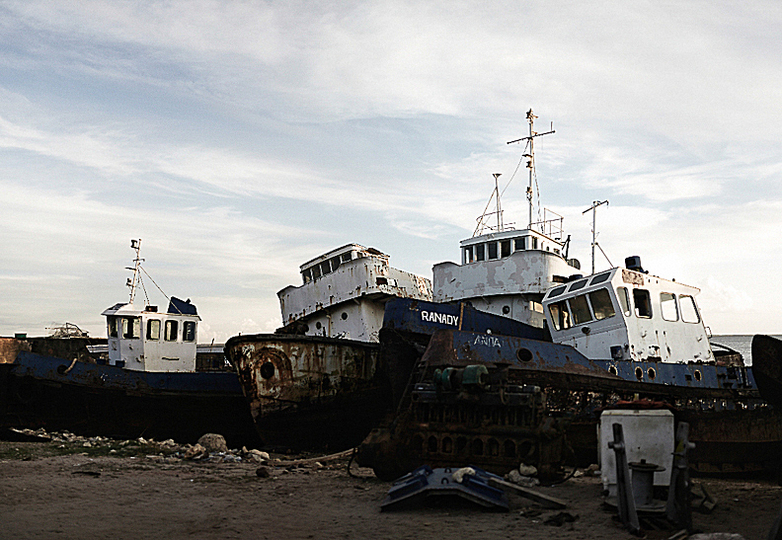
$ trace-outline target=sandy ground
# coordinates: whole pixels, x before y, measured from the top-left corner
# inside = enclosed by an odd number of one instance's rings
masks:
[[[0,539],[187,538],[209,539],[250,538],[278,540],[316,538],[428,539],[433,538],[621,539],[631,538],[603,505],[599,478],[580,477],[540,491],[568,502],[566,512],[578,518],[561,526],[547,525],[545,520],[561,511],[548,510],[514,494],[509,496],[511,510],[507,513],[487,512],[477,507],[445,501],[393,512],[381,512],[380,506],[391,484],[377,480],[368,469],[352,468],[356,478],[348,475],[345,461],[291,468],[271,467],[268,479],[255,475],[259,465],[247,462],[227,463],[195,462],[142,453],[132,456],[130,450],[107,456],[89,452],[65,454],[68,449],[56,443],[0,442]],[[764,479],[707,479],[698,479],[719,502],[712,514],[693,513],[694,527],[705,532],[738,532],[749,540],[766,538],[782,504],[782,487]],[[675,530],[644,530],[646,538],[669,538]]]

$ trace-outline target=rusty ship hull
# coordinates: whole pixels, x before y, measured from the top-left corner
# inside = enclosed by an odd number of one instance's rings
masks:
[[[225,343],[225,355],[235,366],[259,436],[266,446],[295,449],[319,449],[340,450],[356,446],[379,421],[390,405],[390,389],[384,370],[379,369],[379,344],[352,340],[314,336],[272,334],[236,335]]]
[[[7,354],[0,366],[0,415],[3,427],[44,428],[48,430],[66,430],[83,435],[98,435],[126,439],[141,437],[164,439],[172,438],[181,443],[195,443],[203,434],[211,432],[223,434],[231,447],[256,444],[257,439],[237,375],[229,371],[195,372],[155,372],[133,371],[103,363],[92,357],[84,346],[87,340],[14,340],[2,339]]]
[[[457,466],[473,463],[502,475],[522,461],[548,471],[573,460],[584,466],[597,462],[597,428],[600,411],[622,401],[646,400],[672,409],[677,420],[690,423],[690,438],[696,445],[689,458],[692,469],[710,473],[779,469],[782,456],[782,414],[760,394],[751,367],[711,363],[624,362],[588,359],[572,347],[538,340],[492,334],[446,330],[434,332],[423,356],[413,365],[407,390],[400,400],[395,415],[370,434],[359,449],[359,463],[374,468],[377,474],[390,479],[422,464]],[[444,372],[457,373],[472,366],[487,366],[486,385],[456,387],[444,382]],[[776,357],[765,363],[782,367],[782,358]]]

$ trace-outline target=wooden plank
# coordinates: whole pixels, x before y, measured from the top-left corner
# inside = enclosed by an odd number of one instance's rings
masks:
[[[549,508],[556,509],[564,509],[568,506],[564,501],[518,485],[501,479],[493,477],[489,479],[489,483],[497,487],[505,489],[509,489],[524,497],[532,500]]]

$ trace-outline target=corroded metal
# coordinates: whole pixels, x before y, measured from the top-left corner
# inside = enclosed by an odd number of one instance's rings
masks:
[[[101,435],[121,438],[152,437],[162,439],[172,438],[180,442],[195,442],[206,432],[220,432],[232,446],[252,445],[257,441],[244,397],[236,375],[230,372],[184,373],[149,372],[128,370],[115,366],[83,361],[75,354],[65,354],[76,344],[69,340],[43,340],[32,348],[60,349],[61,357],[21,350],[13,364],[0,364],[0,425],[10,427],[45,428],[51,430],[67,430],[86,435]]]
[[[14,362],[18,353],[22,350],[30,351],[30,344],[27,340],[5,337],[0,337],[0,364],[10,364]]]
[[[358,444],[380,418],[390,404],[390,387],[378,369],[378,344],[312,336],[291,336],[276,334],[234,336],[225,345],[226,355],[236,367],[259,434],[266,444],[295,448],[328,447],[334,450]]]

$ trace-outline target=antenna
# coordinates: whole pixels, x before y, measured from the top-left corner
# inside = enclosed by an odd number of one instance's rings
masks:
[[[140,258],[140,249],[141,239],[136,240],[131,238],[131,248],[135,250],[136,254],[134,261],[134,266],[131,268],[126,268],[133,271],[133,276],[127,280],[126,284],[130,289],[130,296],[129,303],[133,304],[137,286],[141,278],[139,271],[141,267],[141,263],[144,259]]]
[[[495,181],[495,187],[483,212],[476,220],[478,223],[472,237],[482,234],[484,229],[495,230],[498,232],[502,232],[505,226],[503,218],[503,212],[501,206],[501,193],[498,186],[498,179],[502,173],[492,173]],[[488,219],[492,214],[496,214],[497,223],[495,228],[488,224]],[[488,211],[493,198],[495,200],[496,210],[492,212]]]
[[[534,120],[539,117],[535,116],[531,108],[527,113],[526,117],[529,124],[529,136],[510,141],[507,144],[517,143],[526,140],[530,151],[522,155],[529,159],[526,166],[529,170],[529,184],[527,188],[527,197],[529,205],[529,223],[528,228],[532,229],[533,219],[533,192],[534,170],[535,165],[534,156],[534,138],[541,136],[555,133],[552,121],[550,131],[542,133],[538,133],[533,130]]]
[[[501,173],[492,173],[495,180],[496,209],[497,217],[497,229],[498,233],[503,231],[502,218],[502,214],[500,198],[500,193],[498,187],[498,179]]]
[[[592,264],[591,273],[594,274],[595,272],[595,247],[598,246],[596,239],[597,235],[596,230],[596,209],[603,204],[608,205],[610,201],[606,200],[603,201],[594,201],[591,207],[586,210],[582,212],[582,215],[590,211],[594,212],[593,213],[592,228],[592,233],[591,254]],[[601,247],[600,249],[604,256],[606,256]],[[606,258],[608,260],[607,255]]]

